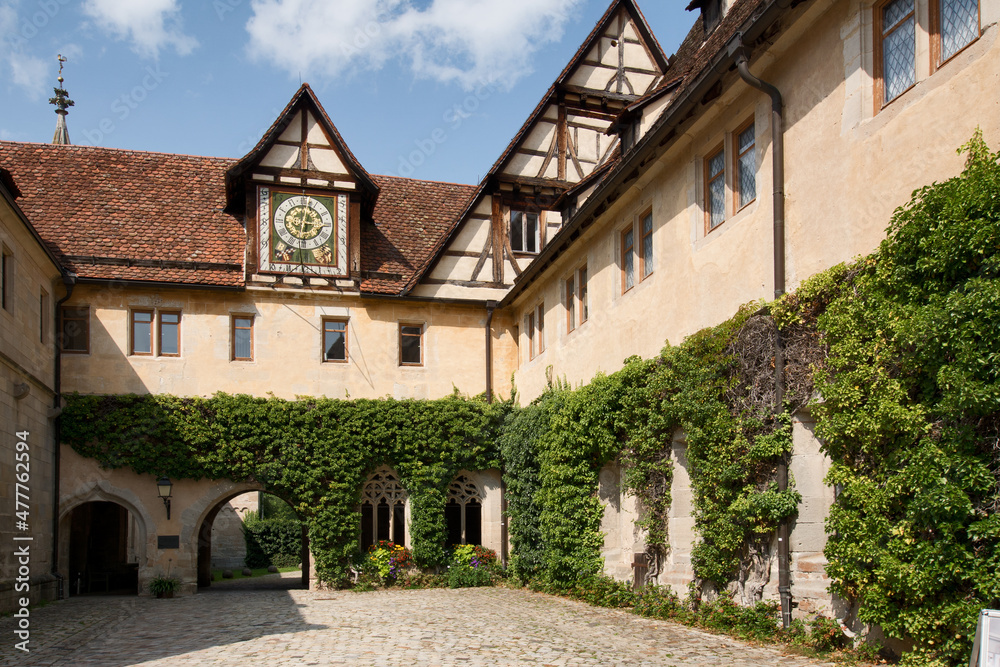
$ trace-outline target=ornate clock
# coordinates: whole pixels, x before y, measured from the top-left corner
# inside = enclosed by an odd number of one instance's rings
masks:
[[[347,257],[347,213],[349,196],[338,193],[327,195],[285,192],[260,187],[260,270],[265,271],[327,276],[348,276]]]
[[[297,196],[285,200],[274,210],[274,231],[287,246],[303,250],[313,250],[327,244],[334,231],[334,218],[327,206],[318,199],[308,196]]]

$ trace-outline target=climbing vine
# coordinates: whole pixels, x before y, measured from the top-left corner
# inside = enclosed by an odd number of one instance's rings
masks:
[[[64,441],[82,455],[93,458],[108,468],[128,467],[138,473],[165,474],[175,478],[257,480],[270,492],[288,501],[308,525],[318,576],[329,584],[345,581],[349,560],[357,548],[360,494],[367,474],[383,463],[395,467],[411,499],[413,558],[422,566],[440,566],[447,562],[444,511],[447,487],[458,470],[500,468],[495,438],[509,404],[488,405],[480,401],[453,397],[432,401],[356,400],[307,399],[298,401],[220,394],[210,398],[179,398],[171,396],[71,396],[62,417]]]

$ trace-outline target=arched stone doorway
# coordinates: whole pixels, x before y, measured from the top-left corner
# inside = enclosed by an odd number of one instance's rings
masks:
[[[198,538],[197,545],[197,582],[198,588],[206,588],[212,586],[212,560],[213,526],[218,516],[228,505],[230,501],[253,489],[240,489],[231,491],[220,498],[208,509],[202,518],[197,531]],[[309,588],[310,554],[309,549],[308,528],[303,521],[301,534],[302,538],[301,559],[302,572],[301,585],[305,588]]]
[[[138,518],[122,504],[108,500],[98,500],[81,503],[69,511],[63,522],[68,533],[68,550],[69,592],[71,596],[93,594],[139,594],[139,568],[145,541],[145,533]]]

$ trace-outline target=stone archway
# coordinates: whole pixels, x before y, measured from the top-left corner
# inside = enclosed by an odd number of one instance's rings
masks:
[[[139,594],[148,565],[146,556],[149,519],[136,498],[130,498],[127,491],[117,493],[105,484],[100,484],[63,503],[59,517],[59,548],[62,573],[68,582],[67,591],[69,595],[108,593],[122,593]]]
[[[260,484],[242,484],[234,485],[220,495],[216,494],[215,499],[204,504],[204,508],[196,523],[197,527],[197,588],[206,588],[211,586],[212,580],[212,561],[213,525],[220,512],[224,509],[231,500],[250,491],[264,491]],[[306,525],[303,521],[302,530],[302,545],[301,556],[302,572],[301,585],[305,588],[309,588],[310,570],[311,561],[309,549],[308,530]]]

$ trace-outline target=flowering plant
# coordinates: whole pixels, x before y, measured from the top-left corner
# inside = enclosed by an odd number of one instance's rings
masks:
[[[372,545],[369,549],[362,568],[363,572],[380,583],[387,586],[395,583],[401,572],[413,564],[412,556],[409,550],[405,547],[386,540],[381,540]]]

